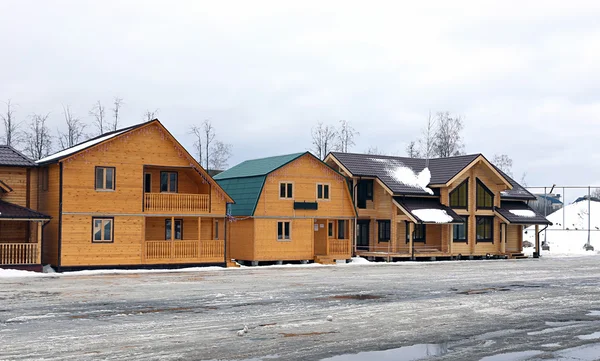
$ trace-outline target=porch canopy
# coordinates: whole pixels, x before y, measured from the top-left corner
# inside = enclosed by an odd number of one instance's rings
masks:
[[[10,203],[0,200],[0,221],[5,220],[30,221],[40,221],[49,220],[52,218],[47,215],[40,212],[35,211],[29,208],[24,207],[14,204]]]
[[[394,197],[394,201],[399,208],[415,223],[434,224],[460,224],[464,223],[464,219],[461,217],[450,208],[441,204],[438,198],[412,197]]]
[[[494,211],[496,215],[502,219],[505,223],[519,225],[552,225],[552,222],[548,221],[544,216],[534,210],[525,203],[518,201],[501,201],[501,207],[495,207]]]

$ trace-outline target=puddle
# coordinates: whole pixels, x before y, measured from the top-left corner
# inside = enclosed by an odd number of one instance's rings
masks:
[[[576,337],[580,339],[581,340],[592,340],[599,339],[600,337],[600,332],[594,332],[594,333],[586,335],[580,335]]]
[[[559,360],[564,361],[595,361],[600,359],[600,343],[594,343],[596,344],[591,344],[568,349],[563,350],[555,352],[554,355],[558,357]]]
[[[492,287],[488,288],[476,289],[458,292],[458,294],[471,295],[479,294],[483,294],[495,292],[510,291],[510,289],[508,288],[503,288]]]
[[[375,295],[369,294],[354,294],[352,295],[339,295],[331,296],[324,298],[320,298],[320,300],[374,300],[383,298],[384,296]]]
[[[385,361],[410,361],[423,360],[432,357],[445,355],[449,352],[447,344],[443,343],[444,344],[420,344],[381,351],[363,352],[356,354],[339,355],[321,360],[324,361],[368,361],[372,360]]]
[[[543,351],[531,350],[532,351],[527,351],[515,352],[500,354],[485,357],[479,360],[481,361],[517,361],[526,360],[539,355],[543,353]]]

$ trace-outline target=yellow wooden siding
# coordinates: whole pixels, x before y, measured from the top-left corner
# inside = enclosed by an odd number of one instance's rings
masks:
[[[28,206],[27,201],[27,168],[19,167],[0,167],[0,180],[2,181],[12,189],[12,192],[3,194],[1,198],[4,201],[26,207]]]
[[[24,243],[30,241],[30,228],[29,221],[14,221],[2,220],[0,223],[0,243]]]
[[[58,265],[58,235],[59,213],[59,194],[60,168],[58,164],[48,165],[48,190],[44,191],[41,186],[38,191],[39,211],[51,216],[52,220],[43,228],[43,237],[42,264],[50,264],[56,266]],[[37,169],[38,173],[46,167]]]
[[[160,193],[160,176],[161,172],[173,172],[177,173],[178,180],[177,185],[178,193],[187,194],[209,194],[209,184],[202,184],[202,180],[195,170],[191,169],[171,168],[166,167],[164,168],[153,168],[147,167],[144,172],[151,174],[151,189],[152,193]]]
[[[247,260],[249,261],[254,260],[254,219],[246,219],[228,223],[228,253],[230,259],[243,260]]]
[[[313,238],[314,234],[314,221],[311,219],[288,219],[282,218],[281,221],[289,220],[291,223],[291,239],[283,241],[277,240],[277,224],[278,220],[272,219],[255,219],[255,255],[254,260],[260,261],[279,260],[312,260],[314,256]]]
[[[522,225],[507,225],[507,236],[506,251],[509,252],[518,253],[522,252],[522,247],[521,243],[522,237]]]

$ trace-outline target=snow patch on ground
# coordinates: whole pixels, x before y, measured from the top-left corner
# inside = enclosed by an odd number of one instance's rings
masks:
[[[25,277],[45,277],[50,276],[44,273],[36,272],[19,270],[5,269],[0,269],[0,278],[4,278]]]
[[[449,223],[454,219],[450,216],[449,216],[445,210],[437,209],[418,209],[411,212],[424,222],[445,223]]]
[[[535,212],[534,212],[530,210],[509,210],[509,212],[517,216],[529,218],[534,217],[536,216]]]

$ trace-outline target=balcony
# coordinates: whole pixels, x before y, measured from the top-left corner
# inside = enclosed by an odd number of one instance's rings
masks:
[[[144,193],[144,212],[166,212],[189,213],[210,213],[210,199],[208,194],[192,194],[170,193]]]

